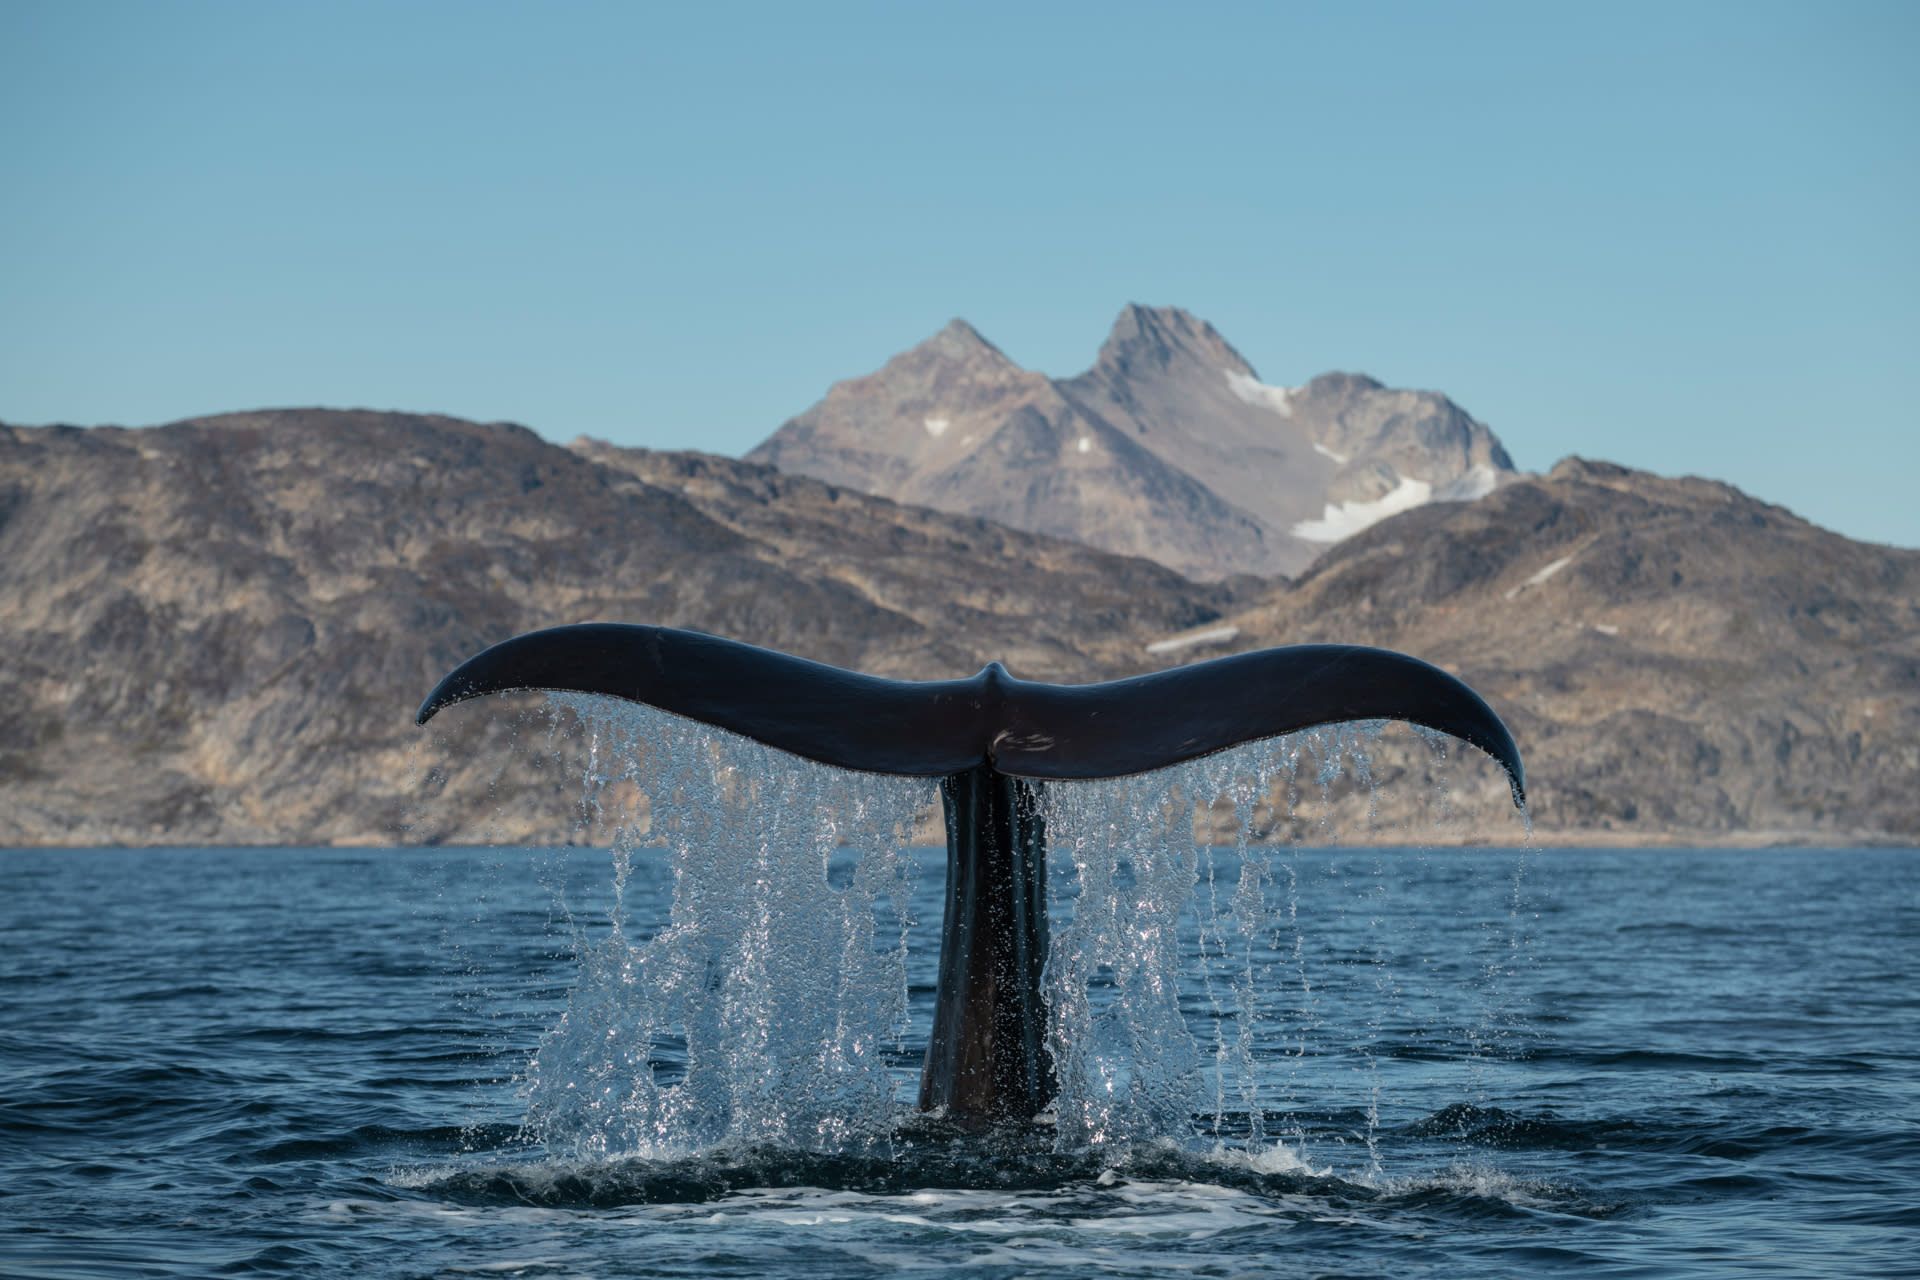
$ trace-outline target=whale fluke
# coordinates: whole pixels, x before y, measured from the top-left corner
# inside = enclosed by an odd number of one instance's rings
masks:
[[[1524,772],[1517,746],[1499,717],[1468,685],[1438,668],[1397,652],[1356,646],[1314,644],[1267,649],[1112,682],[1073,686],[1018,680],[996,662],[969,679],[928,682],[887,680],[696,632],[642,625],[594,623],[536,631],[499,643],[460,665],[440,682],[416,713],[421,725],[448,705],[488,694],[521,689],[601,694],[644,704],[722,728],[817,762],[859,771],[942,778],[981,767],[1032,780],[1092,779],[1145,773],[1247,742],[1326,724],[1357,720],[1398,719],[1452,735],[1486,752],[1506,771],[1516,804],[1524,802]]]
[[[969,679],[929,682],[886,680],[695,632],[641,625],[583,624],[525,634],[487,649],[446,675],[417,711],[421,725],[448,705],[495,692],[541,690],[600,694],[650,705],[827,765],[867,772],[940,778],[948,848],[948,878],[933,1026],[922,1076],[919,1105],[967,1126],[1029,1120],[1043,1112],[1057,1092],[1042,982],[1048,947],[1044,786],[1049,781],[1104,778],[1148,772],[1258,739],[1345,720],[1400,719],[1450,734],[1484,750],[1505,769],[1516,805],[1524,805],[1524,774],[1518,750],[1502,721],[1470,687],[1434,666],[1391,651],[1340,645],[1304,645],[1264,650],[1108,683],[1065,687],[1015,679],[996,662]]]

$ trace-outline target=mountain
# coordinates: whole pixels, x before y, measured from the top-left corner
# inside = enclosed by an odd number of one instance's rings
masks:
[[[1327,547],[1388,515],[1432,501],[1480,497],[1514,472],[1511,461],[1491,432],[1442,395],[1389,389],[1364,376],[1329,373],[1296,388],[1269,387],[1213,327],[1179,309],[1130,305],[1122,311],[1090,371],[1063,381],[1022,369],[959,319],[873,374],[834,385],[822,401],[782,426],[747,458],[843,485],[1158,560],[1196,579],[1299,572]]]
[[[1237,649],[1292,642],[1356,640],[1415,653],[1461,675],[1501,710],[1526,754],[1532,800],[1543,829],[1603,839],[1882,839],[1920,836],[1920,552],[1854,542],[1715,481],[1665,478],[1600,462],[1569,458],[1544,476],[1519,478],[1477,503],[1431,505],[1380,523],[1334,548],[1297,583],[1279,584],[1205,628]],[[1225,650],[1193,645],[1192,657]]]
[[[1224,598],[1159,566],[860,494],[730,460],[621,451],[614,465],[544,441],[527,428],[417,415],[297,410],[234,414],[144,429],[0,428],[0,843],[310,842],[477,838],[504,806],[517,830],[564,838],[569,800],[549,782],[507,807],[490,795],[511,724],[487,715],[450,720],[446,731],[480,733],[432,780],[411,711],[443,672],[486,645],[528,629],[588,619],[646,621],[740,637],[837,664],[892,675],[971,673],[998,656],[1035,675],[1084,681],[1131,659],[1133,627],[1185,628],[1215,616]],[[402,831],[426,789],[443,793],[424,824]]]
[[[593,618],[695,627],[854,668],[908,678],[953,677],[1000,658],[1024,678],[1090,681],[1282,642],[1325,640],[1389,645],[1437,662],[1473,682],[1509,722],[1527,758],[1536,829],[1549,842],[1915,842],[1920,831],[1920,553],[1851,542],[1724,485],[1569,459],[1544,476],[1516,476],[1476,503],[1433,503],[1384,519],[1339,543],[1297,579],[1198,584],[1162,566],[720,457],[546,442],[526,428],[421,415],[299,410],[235,414],[144,430],[0,427],[0,844],[566,840],[576,831],[579,777],[509,749],[530,728],[525,697],[464,707],[416,730],[410,713],[442,672],[485,645],[526,629]],[[1334,788],[1335,831],[1350,839],[1416,839],[1439,774],[1424,742],[1390,734],[1367,742],[1377,797]],[[1492,769],[1465,750],[1445,768],[1462,811],[1490,794],[1484,826],[1440,838],[1515,837]],[[1256,809],[1263,829],[1318,841],[1314,804],[1271,794]]]

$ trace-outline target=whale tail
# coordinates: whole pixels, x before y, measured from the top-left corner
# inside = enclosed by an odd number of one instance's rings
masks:
[[[529,633],[492,646],[447,674],[418,709],[418,724],[456,703],[495,692],[541,690],[599,694],[653,706],[827,765],[868,772],[941,778],[949,868],[934,1025],[922,1078],[920,1105],[968,1124],[1030,1119],[1045,1109],[1056,1092],[1041,982],[1047,951],[1045,828],[1039,800],[1045,782],[1123,776],[1159,769],[1244,743],[1329,723],[1393,718],[1449,734],[1485,751],[1505,770],[1515,805],[1524,805],[1524,770],[1513,736],[1483,699],[1455,676],[1404,654],[1358,646],[1302,645],[1263,650],[1108,683],[1067,686],[1017,680],[996,663],[968,679],[921,683],[881,679],[697,632],[641,625],[585,624]]]
[[[1516,804],[1524,802],[1524,772],[1518,749],[1502,721],[1469,686],[1437,667],[1393,651],[1346,645],[1298,645],[1258,651],[1107,683],[1067,686],[1017,680],[996,663],[968,679],[914,683],[869,676],[702,633],[644,625],[582,624],[529,633],[495,645],[463,663],[441,680],[416,713],[421,725],[449,705],[499,691],[548,690],[600,694],[648,705],[728,730],[811,760],[853,770],[943,778],[987,765],[1007,775],[1039,780],[1094,779],[1147,772],[1255,740],[1335,722],[1386,719],[1406,721],[1458,737],[1488,754],[1506,771]]]

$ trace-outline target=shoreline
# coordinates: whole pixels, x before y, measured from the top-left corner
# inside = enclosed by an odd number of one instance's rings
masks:
[[[1248,845],[1258,848],[1293,848],[1305,851],[1376,850],[1399,851],[1437,850],[1590,851],[1696,851],[1735,852],[1765,851],[1844,852],[1886,850],[1920,852],[1920,839],[1885,833],[1853,833],[1845,836],[1792,832],[1759,832],[1676,834],[1649,839],[1602,831],[1537,833],[1531,840],[1478,840],[1455,838],[1412,840],[1340,840],[1328,842],[1253,840]],[[487,851],[578,848],[607,849],[609,844],[570,841],[469,843],[453,842],[387,842],[355,839],[323,843],[238,841],[230,842],[118,842],[0,843],[0,854],[52,851],[71,852],[221,850],[275,852],[330,850],[471,853]],[[941,848],[939,840],[913,839],[906,847]],[[1235,847],[1235,839],[1195,842],[1212,848]],[[642,841],[636,849],[664,847]]]

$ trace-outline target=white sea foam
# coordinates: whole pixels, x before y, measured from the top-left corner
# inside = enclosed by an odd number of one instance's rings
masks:
[[[1277,1142],[1269,1146],[1257,1149],[1222,1148],[1208,1155],[1207,1160],[1227,1168],[1243,1169],[1264,1175],[1291,1174],[1297,1173],[1312,1177],[1333,1177],[1332,1167],[1316,1167],[1309,1163],[1296,1148],[1284,1142]]]

